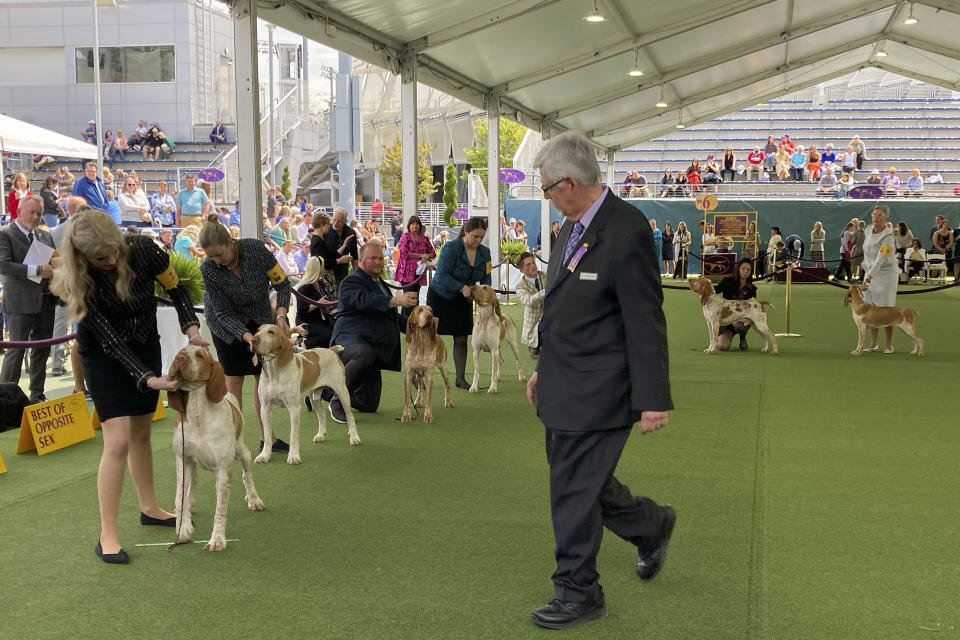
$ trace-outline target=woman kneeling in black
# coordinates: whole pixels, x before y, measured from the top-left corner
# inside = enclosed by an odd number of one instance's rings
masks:
[[[753,264],[751,258],[743,258],[738,262],[736,275],[727,276],[719,283],[715,289],[725,300],[744,300],[756,298],[757,288],[752,282],[752,276]],[[739,349],[745,351],[748,347],[746,335],[750,327],[749,321],[741,320],[729,325],[723,325],[719,328],[718,349],[722,351],[729,350],[734,335],[740,335]]]

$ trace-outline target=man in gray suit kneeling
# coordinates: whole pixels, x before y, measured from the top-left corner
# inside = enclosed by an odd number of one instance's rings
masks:
[[[6,315],[11,341],[39,340],[48,339],[52,336],[55,308],[55,298],[49,291],[49,283],[54,271],[48,261],[43,264],[24,264],[32,243],[39,242],[53,249],[54,244],[49,232],[37,228],[43,209],[43,200],[38,196],[31,196],[20,202],[17,219],[0,228],[0,275],[3,281],[3,311]],[[48,346],[31,349],[29,364],[30,387],[29,398],[31,403],[46,401],[44,390],[47,360],[50,350]],[[4,355],[0,381],[19,383],[25,349],[7,349]],[[40,278],[40,282],[34,282],[31,277]]]
[[[540,171],[543,193],[566,219],[550,255],[544,301],[542,345],[536,371],[528,383],[527,393],[546,429],[546,451],[549,464],[551,511],[556,546],[553,601],[533,612],[532,623],[545,628],[563,629],[606,616],[607,610],[596,566],[604,526],[638,548],[636,575],[650,581],[661,569],[676,519],[674,508],[634,494],[614,477],[615,468],[635,422],[644,434],[667,425],[667,411],[673,408],[669,384],[666,333],[659,268],[650,226],[643,214],[601,184],[595,148],[582,133],[568,132],[547,141],[533,163]]]

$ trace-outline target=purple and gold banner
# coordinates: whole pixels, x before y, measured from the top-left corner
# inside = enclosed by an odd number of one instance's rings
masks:
[[[746,236],[749,222],[749,215],[745,213],[729,214],[718,213],[714,215],[715,235],[718,237],[722,236],[731,237],[742,237]]]

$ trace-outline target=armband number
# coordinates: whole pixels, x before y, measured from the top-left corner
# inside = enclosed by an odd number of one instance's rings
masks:
[[[488,261],[485,266],[485,272],[489,275],[492,271],[492,261]]]
[[[161,273],[155,276],[155,278],[164,288],[164,289],[169,291],[174,289],[179,283],[178,277],[172,265],[168,265],[168,267]]]
[[[283,282],[286,278],[286,276],[279,264],[275,264],[272,268],[267,271],[267,275],[272,284],[276,286]]]

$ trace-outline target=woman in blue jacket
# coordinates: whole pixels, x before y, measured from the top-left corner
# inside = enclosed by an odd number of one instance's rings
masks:
[[[439,322],[438,334],[453,336],[453,351],[456,373],[456,386],[468,390],[470,385],[465,378],[465,368],[467,356],[467,338],[473,331],[472,289],[476,283],[491,285],[492,260],[489,249],[481,244],[486,232],[486,219],[481,217],[471,217],[462,226],[460,236],[444,245],[437,263],[436,270],[428,291],[427,300]]]

